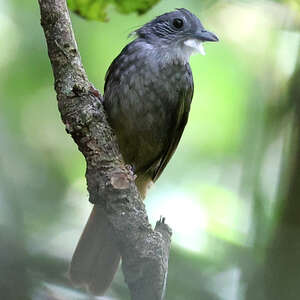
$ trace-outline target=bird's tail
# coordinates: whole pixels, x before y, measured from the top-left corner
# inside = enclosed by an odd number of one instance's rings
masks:
[[[93,209],[83,232],[73,255],[69,272],[70,278],[73,283],[78,286],[85,286],[91,294],[102,295],[107,290],[110,285],[117,270],[120,260],[120,255],[114,239],[114,235],[103,208],[96,204]]]

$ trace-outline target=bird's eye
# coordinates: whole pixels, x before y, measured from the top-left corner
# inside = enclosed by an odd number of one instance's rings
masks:
[[[175,28],[180,29],[183,25],[183,20],[179,18],[175,18],[173,21],[173,24]]]

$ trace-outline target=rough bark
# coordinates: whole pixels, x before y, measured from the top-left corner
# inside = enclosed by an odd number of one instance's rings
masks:
[[[154,300],[163,298],[168,266],[168,260],[171,238],[171,230],[161,219],[157,224],[155,230],[151,229],[144,205],[137,191],[134,181],[134,175],[129,167],[125,165],[119,152],[115,137],[106,119],[102,104],[102,97],[89,81],[83,67],[72,29],[71,23],[65,0],[39,0],[41,15],[41,22],[45,35],[54,76],[59,110],[67,132],[70,133],[86,160],[87,167],[86,176],[90,201],[96,205],[102,205],[105,209],[115,234],[122,257],[123,272],[133,300]]]

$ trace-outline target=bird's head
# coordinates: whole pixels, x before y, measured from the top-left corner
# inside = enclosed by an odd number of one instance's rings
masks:
[[[198,18],[186,9],[182,8],[159,16],[154,19],[135,31],[138,37],[146,40],[150,43],[173,48],[180,49],[187,52],[188,54],[192,54],[198,52],[205,56],[204,49],[202,43],[207,41],[214,42],[218,42],[218,37],[213,33],[206,30]]]

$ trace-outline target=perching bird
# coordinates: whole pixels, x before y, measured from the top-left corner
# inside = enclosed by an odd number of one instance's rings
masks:
[[[193,95],[193,77],[189,62],[191,54],[199,52],[205,54],[202,43],[208,41],[216,42],[218,39],[215,34],[205,30],[199,19],[187,9],[178,9],[159,16],[135,31],[136,38],[124,48],[120,54],[112,63],[107,72],[104,90],[104,106],[111,126],[116,134],[121,153],[126,163],[131,165],[136,175],[136,185],[143,199],[149,185],[157,180],[175,151],[186,125]],[[103,294],[109,286],[118,267],[120,259],[120,255],[104,211],[100,206],[95,205],[73,256],[70,269],[71,280],[77,285],[86,286],[92,294]]]

